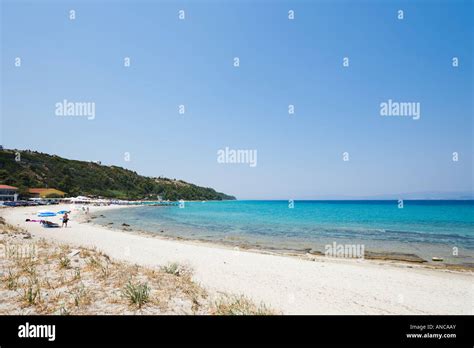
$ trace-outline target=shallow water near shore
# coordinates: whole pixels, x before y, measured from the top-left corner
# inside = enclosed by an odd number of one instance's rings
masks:
[[[365,251],[405,253],[415,254],[428,261],[435,257],[442,257],[445,263],[462,264],[474,263],[474,201],[405,201],[401,210],[397,201],[294,201],[294,207],[290,208],[288,201],[229,201],[217,202],[208,202],[186,202],[184,208],[174,207],[145,206],[132,209],[119,209],[108,211],[95,217],[94,223],[122,229],[122,223],[129,224],[132,229],[145,231],[170,237],[213,242],[236,246],[269,249],[276,251],[315,252],[325,252],[327,245],[341,244],[362,245]]]

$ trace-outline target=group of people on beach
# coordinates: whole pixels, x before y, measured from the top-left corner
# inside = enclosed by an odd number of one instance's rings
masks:
[[[44,226],[47,227],[59,227],[59,225],[50,221],[46,220],[38,220],[26,219],[26,222],[38,222]],[[68,214],[72,212],[70,211],[61,211],[57,213],[63,213],[62,218],[61,217],[62,222],[61,227],[63,228],[67,228],[68,226],[68,222],[70,219]],[[84,214],[88,215],[89,213],[89,207],[83,206],[82,205],[82,210]]]
[[[38,222],[45,227],[58,227],[60,226],[56,223],[52,222],[48,220],[39,220],[27,219],[24,221],[29,222]],[[67,228],[68,220],[69,222],[69,217],[68,212],[65,212],[63,215],[62,219],[62,223],[61,227],[63,227]]]

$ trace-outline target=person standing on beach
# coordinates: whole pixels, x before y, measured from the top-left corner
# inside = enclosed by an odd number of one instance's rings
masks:
[[[67,229],[67,224],[69,219],[68,216],[67,212],[66,214],[65,212],[62,219],[62,227],[66,227]]]

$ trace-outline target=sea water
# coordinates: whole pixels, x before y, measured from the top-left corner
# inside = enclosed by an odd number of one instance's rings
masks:
[[[470,263],[474,261],[474,201],[437,201],[433,200],[417,201],[403,201],[403,207],[396,201],[296,201],[292,202],[284,201],[223,201],[185,202],[184,207],[175,206],[171,207],[147,206],[107,211],[94,220],[98,223],[118,227],[123,223],[129,224],[132,228],[166,236],[209,241],[239,246],[263,248],[279,251],[291,250],[296,251],[323,251],[328,244],[362,244],[366,251],[408,253],[413,253],[430,260],[433,256],[442,257],[447,261],[455,263]]]

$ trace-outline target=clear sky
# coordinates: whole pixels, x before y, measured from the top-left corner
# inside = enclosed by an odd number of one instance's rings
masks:
[[[132,169],[143,175],[178,178],[235,195],[241,199],[314,199],[330,197],[357,197],[414,192],[473,192],[473,1],[467,1],[140,1],[21,1],[1,0],[1,65],[1,142],[5,148],[30,149],[79,160],[96,160]],[[421,118],[380,116],[380,104],[389,100],[420,103]],[[257,150],[257,166],[217,163],[217,150],[226,148]],[[95,102],[95,118],[56,116],[55,104],[64,100],[76,102]],[[288,115],[288,104],[295,105],[295,115]],[[69,20],[69,10],[76,10],[76,20]],[[295,10],[295,20],[288,20],[288,10]],[[124,57],[131,57],[131,67],[124,67]],[[452,57],[459,57],[459,67],[452,67]],[[240,68],[233,67],[234,57],[240,57]],[[178,18],[179,9],[185,10],[185,21]],[[404,20],[397,19],[399,9],[404,10]],[[21,67],[15,67],[15,57],[21,57]],[[343,67],[343,57],[349,57],[349,67]],[[177,113],[180,104],[185,105],[185,114]],[[459,152],[459,161],[452,161],[453,152]],[[124,161],[124,152],[130,152],[130,161]],[[349,161],[343,161],[343,152],[349,152]]]

